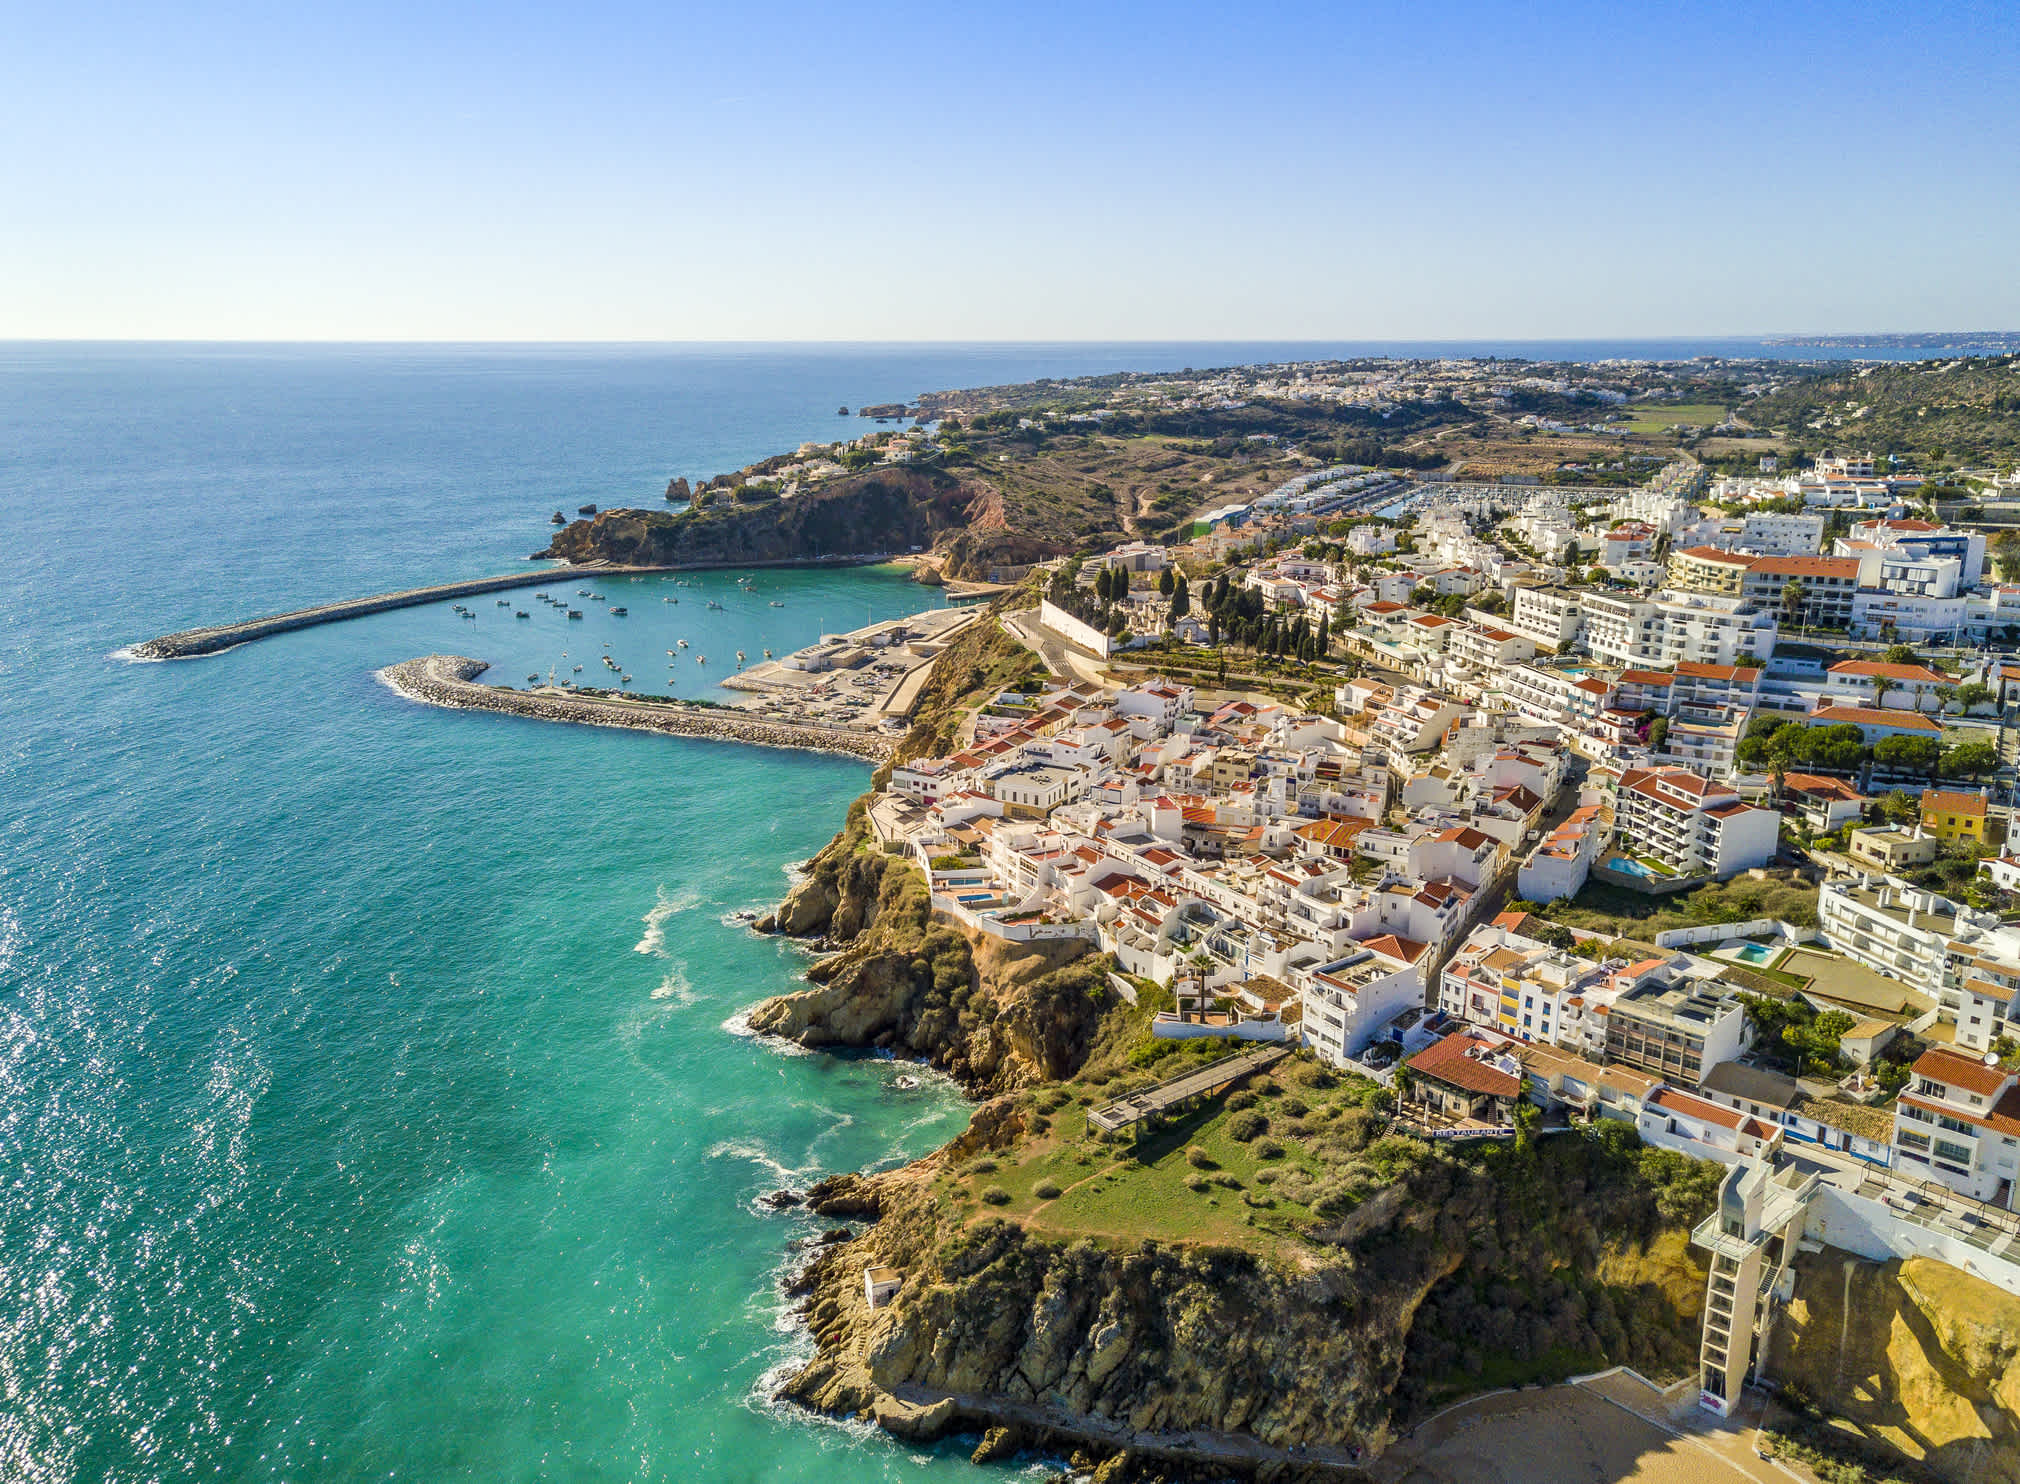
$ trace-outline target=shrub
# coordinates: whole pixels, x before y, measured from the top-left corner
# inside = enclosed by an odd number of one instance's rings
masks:
[[[1280,1106],[1281,1113],[1288,1117],[1297,1118],[1304,1117],[1309,1111],[1309,1105],[1301,1098],[1295,1095],[1285,1097]]]
[[[1060,1186],[1048,1178],[1039,1182],[1033,1189],[1033,1193],[1036,1198],[1043,1200],[1049,1200],[1056,1199],[1062,1192]]]
[[[1242,1183],[1239,1179],[1230,1173],[1223,1171],[1213,1177],[1213,1183],[1231,1190],[1239,1190],[1243,1188]]]
[[[1285,1152],[1284,1146],[1274,1138],[1261,1138],[1255,1145],[1255,1152],[1260,1159],[1270,1160],[1282,1158]]]
[[[1255,1178],[1257,1183],[1263,1185],[1274,1185],[1278,1179],[1279,1171],[1272,1169],[1266,1169],[1258,1172]]]
[[[1185,1158],[1188,1164],[1197,1169],[1205,1170],[1215,1168],[1216,1163],[1204,1148],[1194,1144],[1185,1151]]]
[[[1008,1191],[999,1186],[990,1186],[981,1193],[981,1199],[987,1204],[994,1206],[1000,1206],[1008,1203],[1011,1198]]]
[[[984,1175],[995,1172],[998,1164],[991,1158],[985,1156],[971,1161],[965,1168],[966,1173],[972,1175]]]
[[[1229,1111],[1239,1111],[1252,1108],[1257,1100],[1256,1095],[1250,1090],[1244,1089],[1231,1094],[1226,1100],[1226,1106]]]
[[[1212,1188],[1210,1182],[1202,1176],[1196,1174],[1188,1177],[1185,1182],[1187,1188],[1196,1193],[1206,1192]]]
[[[1268,1130],[1268,1121],[1262,1114],[1250,1108],[1234,1114],[1228,1121],[1227,1130],[1229,1137],[1239,1142],[1248,1142],[1257,1138]]]

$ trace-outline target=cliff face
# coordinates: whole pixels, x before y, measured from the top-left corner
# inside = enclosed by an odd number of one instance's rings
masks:
[[[856,1212],[882,1215],[866,1234],[827,1250],[801,1282],[818,1353],[782,1393],[820,1411],[867,1416],[908,1434],[1006,1423],[1126,1444],[1130,1434],[1206,1431],[1247,1436],[1272,1447],[1382,1450],[1399,1424],[1440,1396],[1456,1356],[1495,1323],[1518,1326],[1582,1364],[1625,1360],[1654,1371],[1688,1368],[1697,1314],[1676,1300],[1701,1291],[1703,1278],[1677,1232],[1624,1179],[1592,1177],[1589,1162],[1612,1157],[1562,1137],[1503,1160],[1432,1159],[1305,1261],[1284,1266],[1229,1248],[1061,1240],[991,1216],[964,1219],[943,1197],[936,1175],[986,1145],[1010,1146],[1025,1132],[1015,1102],[986,1104],[964,1142],[918,1165],[834,1188]],[[867,1307],[861,1275],[869,1263],[898,1268],[903,1286],[883,1310]],[[1553,1184],[1564,1180],[1597,1197],[1570,1244]]]
[[[844,831],[810,863],[807,876],[760,929],[817,937],[840,950],[808,969],[809,989],[764,1001],[751,1015],[751,1028],[810,1046],[877,1047],[920,1058],[947,1071],[973,1093],[1002,1091],[1069,1075],[1077,1069],[1115,997],[1105,984],[1106,960],[1090,955],[1082,942],[1018,946],[932,920],[927,885],[915,866],[862,847],[859,806]]]
[[[1778,1324],[1769,1371],[1800,1401],[1805,1399],[1850,1422],[1869,1442],[1916,1460],[1946,1477],[2010,1484],[2020,1481],[2020,1299],[1952,1267],[1921,1258],[1873,1264],[1833,1248],[1800,1259],[1795,1297]]]
[[[775,496],[738,500],[728,490],[710,489],[695,494],[704,504],[678,512],[626,509],[605,511],[557,530],[543,557],[644,565],[731,565],[896,553],[929,546],[944,532],[965,527],[973,498],[952,478],[893,469],[856,476],[784,500]]]

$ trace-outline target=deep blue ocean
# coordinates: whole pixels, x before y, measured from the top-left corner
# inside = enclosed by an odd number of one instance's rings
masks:
[[[834,410],[963,384],[1365,351],[1368,347],[415,348],[0,345],[0,1397],[0,1479],[42,1481],[229,1479],[884,1480],[1005,1475],[768,1406],[763,1378],[802,1351],[777,1287],[802,1219],[762,1213],[754,1198],[780,1184],[924,1153],[962,1127],[967,1110],[943,1082],[900,1089],[893,1063],[786,1054],[735,1033],[738,1012],[790,984],[804,957],[726,919],[776,900],[867,780],[867,768],[830,758],[431,710],[397,699],[373,678],[378,666],[442,648],[493,660],[506,680],[616,654],[646,689],[708,690],[675,641],[717,665],[937,601],[890,570],[757,574],[748,594],[728,574],[595,585],[633,614],[568,623],[540,604],[473,599],[474,623],[437,604],[284,636],[197,661],[135,665],[114,652],[160,631],[510,567],[545,542],[554,508],[658,503],[665,483],[866,426]],[[1581,355],[1713,353],[1691,348],[1586,346]]]

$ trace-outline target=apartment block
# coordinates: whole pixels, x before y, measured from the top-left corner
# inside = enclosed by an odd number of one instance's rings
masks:
[[[1924,1053],[1914,1064],[1912,1082],[1897,1101],[1892,1149],[1893,1167],[1901,1173],[1935,1180],[1962,1195],[2008,1210],[2020,1210],[2015,1184],[2020,1181],[2020,1072],[2007,1071],[1989,1057],[1975,1057],[1938,1046]]]
[[[1772,860],[1778,846],[1779,815],[1746,803],[1733,788],[1680,768],[1630,769],[1621,776],[1615,795],[1615,837],[1629,843],[1637,859],[1651,858],[1677,877],[1707,876],[1720,880]]]

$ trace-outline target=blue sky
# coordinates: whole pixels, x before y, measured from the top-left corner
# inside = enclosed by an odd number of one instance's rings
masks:
[[[1313,339],[1710,335],[1759,331],[2020,328],[2020,5],[1033,5],[993,8],[731,4],[103,6],[85,3],[0,8],[0,337],[407,339]]]

